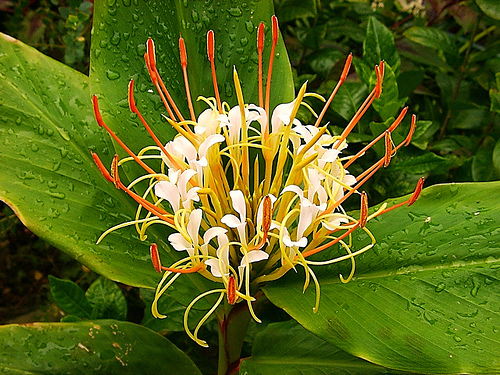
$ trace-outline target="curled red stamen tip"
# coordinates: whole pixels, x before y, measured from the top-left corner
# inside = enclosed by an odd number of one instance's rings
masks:
[[[162,268],[160,259],[157,246],[156,243],[152,243],[150,247],[150,254],[153,265],[155,270],[159,273],[163,272],[162,271]]]
[[[214,32],[213,30],[209,30],[207,34],[207,53],[209,61],[213,61],[214,57]]]
[[[229,278],[227,290],[227,296],[228,302],[230,305],[234,305],[236,301],[236,290],[235,279],[233,275],[230,275]]]
[[[262,52],[264,48],[264,30],[265,26],[264,23],[261,22],[258,28],[258,35],[257,42],[258,52]]]
[[[179,42],[180,55],[181,65],[182,67],[186,67],[187,65],[187,56],[185,44],[184,39],[180,35]]]
[[[272,32],[273,44],[276,44],[278,39],[278,20],[276,16],[274,14],[272,17]]]
[[[359,224],[360,228],[362,228],[366,225],[368,217],[368,200],[366,192],[363,191],[361,194],[361,202],[360,215]]]
[[[94,161],[100,171],[105,178],[110,182],[114,182],[114,181],[110,174],[96,153],[92,152],[91,154]]]
[[[408,206],[411,206],[418,198],[423,188],[424,183],[425,179],[423,178],[424,177],[420,178],[418,182],[414,192],[410,198],[408,202]]]
[[[128,95],[129,107],[132,113],[137,113],[137,107],[136,107],[134,98],[133,93],[134,80],[132,79],[131,79],[128,86]]]

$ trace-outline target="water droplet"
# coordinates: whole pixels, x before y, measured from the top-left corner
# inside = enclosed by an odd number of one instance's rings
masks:
[[[191,17],[193,22],[195,22],[195,23],[199,21],[199,16],[197,12],[193,9],[191,13]]]
[[[39,146],[37,144],[33,143],[31,146],[31,150],[34,152],[37,152],[39,150]]]
[[[107,78],[110,80],[115,80],[120,78],[120,73],[116,71],[111,70],[107,70],[106,73]]]
[[[240,17],[242,14],[242,12],[240,8],[239,7],[235,7],[227,10],[230,15],[236,17]]]
[[[456,335],[454,335],[453,338],[456,342],[461,342],[462,340],[462,338],[460,336]]]
[[[435,288],[435,292],[441,292],[446,288],[446,284],[442,282],[438,284],[437,284]]]
[[[129,7],[131,4],[131,0],[122,0],[123,5],[127,7]]]
[[[478,293],[480,287],[480,283],[475,279],[472,279],[472,282],[473,286],[470,292],[471,296],[476,297]]]
[[[247,21],[245,24],[245,26],[248,32],[251,33],[252,33],[254,29],[254,25],[253,25],[252,21]]]
[[[242,46],[246,46],[248,43],[248,38],[244,37],[240,39],[240,43]]]
[[[67,196],[63,193],[59,192],[53,192],[49,191],[46,193],[52,197],[60,199],[63,199]],[[59,216],[59,214],[58,213],[55,217]],[[55,211],[57,211],[56,209]]]
[[[116,46],[117,45],[118,45],[121,39],[121,36],[119,32],[114,32],[114,33],[110,41],[110,43]]]

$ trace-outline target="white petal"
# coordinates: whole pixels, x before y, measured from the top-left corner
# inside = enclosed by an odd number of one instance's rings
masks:
[[[285,193],[286,192],[295,192],[300,198],[302,200],[304,196],[303,194],[303,190],[299,187],[295,185],[288,185],[282,190],[281,194]]]
[[[200,157],[206,157],[209,148],[215,144],[223,142],[226,139],[220,134],[214,134],[209,136],[200,144],[199,148],[198,153]]]
[[[245,223],[246,219],[246,205],[244,197],[243,192],[239,190],[233,190],[229,192],[232,200],[233,209],[240,214],[240,221]]]
[[[174,249],[178,251],[182,251],[187,249],[191,247],[191,243],[190,243],[179,233],[174,233],[170,235],[169,235],[168,239],[171,244],[174,248]]]
[[[203,238],[203,239],[205,243],[209,243],[212,239],[223,234],[227,233],[227,230],[221,227],[211,227],[204,233]]]
[[[180,201],[180,195],[177,186],[172,183],[168,181],[159,181],[154,188],[155,193],[157,197],[167,200],[171,205],[174,212],[179,211]]]
[[[203,213],[201,209],[196,209],[191,212],[191,213],[189,217],[189,221],[187,227],[187,231],[193,242],[195,249],[198,244],[198,235],[199,229],[201,224],[202,214]]]
[[[260,250],[252,250],[254,251],[249,251],[242,259],[240,263],[240,265],[245,266],[247,261],[250,263],[258,262],[269,258],[269,254],[264,251]]]
[[[205,264],[212,268],[210,270],[210,271],[214,277],[222,277],[222,274],[219,268],[219,263],[218,259],[209,259],[205,261]]]
[[[239,218],[232,214],[228,214],[221,218],[221,222],[231,228],[235,228],[242,224]]]
[[[346,184],[350,186],[354,185],[357,182],[355,177],[349,174],[348,174],[344,176],[343,182]]]

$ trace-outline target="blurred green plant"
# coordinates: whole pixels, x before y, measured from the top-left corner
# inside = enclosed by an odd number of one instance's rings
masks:
[[[299,2],[286,0],[277,2],[277,14],[288,23],[282,27],[296,76],[296,86],[309,79],[320,94],[326,94],[334,86],[345,55],[350,52],[363,57],[354,60],[358,77],[352,77],[343,87],[327,115],[332,126],[348,118],[374,83],[371,68],[376,60],[382,58],[391,68],[385,82],[384,95],[363,118],[356,132],[348,138],[351,144],[365,142],[394,116],[401,103],[406,103],[420,118],[412,147],[400,151],[397,159],[388,169],[386,173],[375,178],[369,190],[371,198],[379,201],[388,196],[397,196],[411,191],[415,179],[424,173],[429,183],[461,181],[491,181],[500,178],[498,162],[493,159],[492,150],[500,147],[500,122],[498,114],[498,93],[494,78],[500,71],[499,4],[494,1],[471,1],[459,2],[448,0],[421,3],[414,1],[321,1]],[[367,163],[381,156],[382,149],[374,148],[371,157],[366,158]],[[408,5],[425,4],[425,12]]]

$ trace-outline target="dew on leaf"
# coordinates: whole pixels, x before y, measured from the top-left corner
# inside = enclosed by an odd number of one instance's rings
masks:
[[[442,282],[437,284],[434,290],[436,291],[434,292],[438,292],[438,293],[443,291],[444,289],[445,291],[446,285],[446,284]]]
[[[120,78],[121,76],[119,72],[111,70],[107,70],[106,73],[107,78],[110,80],[116,80]]]
[[[242,12],[240,8],[239,7],[235,7],[227,10],[230,15],[236,17],[240,17],[242,14]]]

